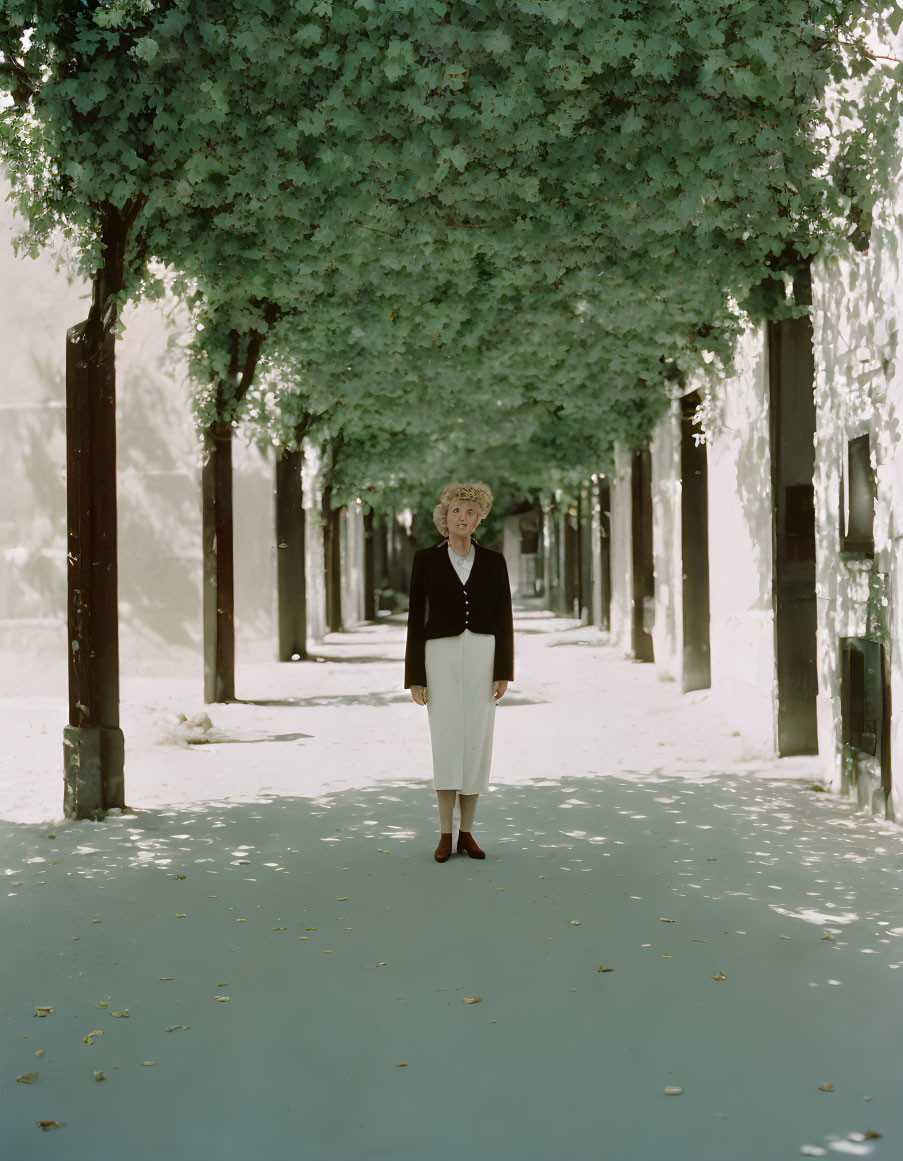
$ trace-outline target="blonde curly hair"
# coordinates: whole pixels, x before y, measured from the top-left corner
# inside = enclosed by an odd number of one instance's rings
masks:
[[[440,500],[433,513],[434,524],[442,536],[447,538],[449,534],[447,519],[448,510],[451,503],[456,500],[465,500],[474,503],[484,519],[488,514],[493,502],[493,492],[484,482],[465,483],[453,482],[444,486],[440,494]]]

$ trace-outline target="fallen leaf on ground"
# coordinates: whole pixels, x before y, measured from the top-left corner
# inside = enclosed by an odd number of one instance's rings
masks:
[[[35,1011],[35,1015],[41,1017],[46,1017],[47,1015],[52,1014],[54,1010],[52,1006],[36,1006]]]
[[[865,1134],[865,1140],[876,1139],[880,1139],[882,1136],[882,1134],[871,1130],[867,1130]]]
[[[388,966],[388,961],[383,961],[378,963],[377,962],[376,966]]]
[[[377,853],[384,853],[388,854],[389,852],[388,850],[380,849],[379,848]]]
[[[347,901],[349,897],[336,897],[336,901]]]
[[[612,972],[614,969],[604,967],[603,965],[599,965],[597,969],[597,973]]]
[[[144,1067],[155,1066],[157,1062],[154,1060],[142,1061],[140,1066]]]
[[[722,972],[720,970],[717,974],[711,977],[714,980],[722,981],[720,980],[726,980],[726,975]]]
[[[779,938],[786,940],[790,940],[793,938],[792,937],[784,935],[780,935]]]
[[[190,1029],[190,1026],[186,1026],[181,1024],[164,1029],[167,1033],[171,1033],[173,1031],[181,1029],[188,1030]]]
[[[94,1007],[98,1009],[106,1009],[108,1006],[108,1002],[95,1003]]]
[[[38,1123],[42,1130],[45,1131],[61,1127],[60,1123],[53,1120],[39,1120]]]
[[[16,1078],[17,1083],[32,1084],[38,1081],[39,1075],[38,1073],[24,1073]]]
[[[184,880],[187,876],[184,874],[179,874],[175,877],[180,880]]]
[[[130,1009],[126,1009],[121,1011],[115,1011],[110,1013],[112,1017],[117,1018],[129,1018],[130,1014]]]
[[[822,937],[821,938],[822,941],[834,941],[834,937],[829,934],[827,934]]]
[[[394,1066],[401,1068],[402,1067],[407,1067],[408,1065],[406,1062],[404,1063],[398,1063]]]
[[[819,1085],[818,1087],[820,1091],[830,1092],[834,1092],[834,1084],[830,1082],[826,1082]]]
[[[570,925],[575,925],[573,926],[581,925],[581,921],[576,920],[573,920],[569,921]]]
[[[34,1054],[36,1058],[41,1058],[44,1054],[44,1050],[37,1050]]]
[[[105,1074],[101,1071],[94,1071],[94,1077],[95,1081],[105,1081]]]
[[[664,1089],[664,1095],[682,1095],[683,1091],[682,1087],[678,1086],[666,1086]]]
[[[186,917],[187,917],[187,913],[177,913],[175,917],[179,918]]]
[[[478,996],[473,997],[466,997],[462,998],[462,1003],[467,1004],[473,1004],[478,1003],[482,1001],[482,997]]]
[[[660,917],[660,922],[672,923],[676,922],[676,920],[669,918]]]
[[[95,1030],[88,1034],[83,1040],[86,1044],[93,1044],[93,1039],[104,1034],[102,1030]]]
[[[288,927],[281,926],[279,927],[275,927],[271,929],[274,931],[286,931]]]
[[[215,1000],[219,1002],[229,1002],[230,997],[226,996],[215,996]]]

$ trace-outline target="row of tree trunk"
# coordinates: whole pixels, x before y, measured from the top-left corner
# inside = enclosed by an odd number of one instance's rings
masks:
[[[125,807],[124,743],[119,714],[119,678],[115,340],[117,297],[123,286],[123,260],[131,226],[140,207],[137,203],[122,211],[107,205],[102,216],[103,266],[93,280],[89,318],[68,330],[66,352],[67,527],[67,591],[69,720],[64,730],[64,811],[67,817],[100,819],[109,809]],[[228,392],[218,388],[219,416],[206,433],[206,453],[202,473],[203,609],[204,696],[209,703],[235,699],[235,633],[232,485],[232,414],[254,377],[264,336],[254,334],[234,337]],[[285,661],[306,659],[307,617],[305,571],[305,533],[300,452],[285,450],[276,460],[276,511],[278,614],[278,658]],[[340,511],[332,509],[329,476],[339,447],[334,445],[326,462],[323,515],[328,630],[341,631]],[[367,616],[375,616],[373,585],[373,525],[367,521]]]

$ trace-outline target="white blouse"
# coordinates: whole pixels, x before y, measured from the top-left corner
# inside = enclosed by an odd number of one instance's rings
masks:
[[[472,542],[470,549],[466,557],[462,557],[454,551],[449,543],[448,550],[449,557],[463,585],[466,584],[473,566],[475,555],[475,549]]]

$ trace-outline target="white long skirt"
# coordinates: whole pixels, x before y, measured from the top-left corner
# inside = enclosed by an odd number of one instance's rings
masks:
[[[495,637],[490,634],[475,634],[466,628],[460,635],[428,640],[426,644],[427,703],[431,736],[435,790],[457,790],[464,794],[478,794],[488,788],[496,704],[492,696]]]

